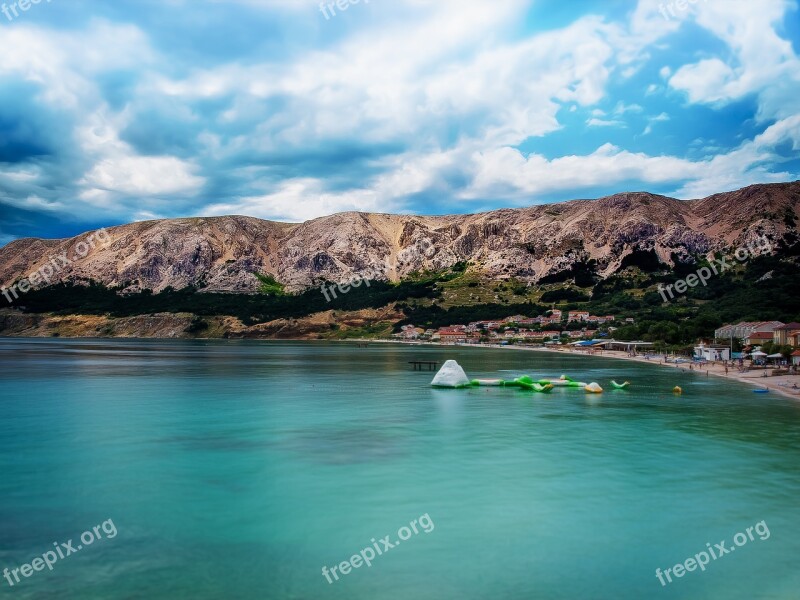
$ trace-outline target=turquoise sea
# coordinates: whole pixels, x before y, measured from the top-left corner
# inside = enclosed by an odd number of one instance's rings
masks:
[[[512,350],[242,341],[5,340],[0,340],[0,569],[16,569],[71,539],[77,548],[82,533],[111,520],[117,534],[112,538],[99,528],[99,540],[12,585],[0,578],[0,597],[20,599],[128,599],[487,600],[798,599],[800,590],[800,403],[771,394],[755,394],[746,385],[624,361]],[[598,396],[561,388],[548,396],[512,389],[431,390],[432,373],[413,371],[407,361],[457,359],[471,377],[558,376],[563,373],[608,387],[611,379],[632,381],[631,391],[610,391]],[[656,574],[722,542],[736,549],[662,587]],[[323,573],[385,538],[397,542],[399,533],[408,538],[370,561],[329,583]],[[763,521],[769,532],[736,547],[733,536]],[[675,384],[684,388],[682,397],[669,392]]]

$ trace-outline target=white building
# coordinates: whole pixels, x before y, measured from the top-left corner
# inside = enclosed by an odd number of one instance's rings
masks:
[[[695,357],[708,361],[717,361],[730,360],[730,347],[715,345],[708,346],[702,344],[694,348],[694,353]]]

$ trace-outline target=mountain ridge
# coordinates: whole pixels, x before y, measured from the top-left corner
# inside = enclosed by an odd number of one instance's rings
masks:
[[[762,236],[777,244],[797,236],[797,223],[800,218],[800,181],[774,184],[759,184],[694,200],[681,200],[645,192],[625,192],[593,200],[577,200],[519,208],[506,208],[480,213],[434,216],[355,212],[338,213],[299,223],[283,223],[239,215],[152,220],[107,228],[110,244],[91,249],[87,255],[64,267],[51,281],[78,283],[92,281],[127,292],[195,287],[202,291],[256,293],[260,286],[253,273],[270,275],[294,292],[326,281],[343,282],[366,272],[394,282],[422,270],[441,270],[466,260],[489,279],[515,279],[532,284],[590,263],[600,277],[608,277],[637,257],[648,255],[667,265],[726,248],[746,244]],[[0,248],[0,286],[11,286],[62,252],[74,257],[76,247],[89,233],[62,240],[22,238]]]

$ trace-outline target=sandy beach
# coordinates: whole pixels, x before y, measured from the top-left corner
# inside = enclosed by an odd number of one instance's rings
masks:
[[[722,363],[706,363],[702,366],[694,364],[691,370],[698,373],[734,380],[789,397],[795,399],[800,399],[800,389],[792,389],[795,384],[800,388],[800,375],[787,375],[771,376],[773,368],[754,368],[741,374],[736,367],[728,367],[728,373]],[[605,350],[590,354],[583,352],[564,350],[558,351],[569,354],[586,354],[590,356],[599,356],[659,365],[663,367],[677,369],[688,372],[690,371],[689,363],[683,363],[665,362],[663,355],[650,356],[650,358],[644,355],[630,356],[625,352]],[[764,377],[765,372],[770,375]]]

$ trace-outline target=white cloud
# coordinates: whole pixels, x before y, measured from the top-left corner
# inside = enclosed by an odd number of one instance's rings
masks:
[[[624,127],[625,123],[620,121],[614,120],[605,120],[596,118],[592,118],[587,121],[587,125],[591,127]]]
[[[100,190],[132,196],[146,196],[194,193],[203,185],[204,179],[195,175],[191,165],[174,157],[121,156],[113,158],[105,158],[96,164],[84,177],[85,185],[91,189]]]
[[[753,93],[768,98],[774,98],[772,88],[777,85],[784,89],[793,88],[795,98],[800,97],[800,62],[790,42],[780,36],[777,30],[791,5],[784,0],[730,0],[726,2],[700,3],[697,8],[697,23],[727,45],[732,55],[725,62],[720,58],[706,58],[679,68],[669,81],[670,86],[687,94],[690,102],[711,104],[732,102]],[[787,116],[785,108],[773,103],[762,103],[759,116],[763,121]],[[800,106],[796,99],[792,104],[795,112]]]
[[[40,87],[39,101],[68,119],[75,148],[69,150],[72,195],[103,214],[138,215],[173,214],[191,196],[203,192],[211,179],[237,184],[230,198],[207,207],[215,214],[236,212],[297,221],[340,210],[402,210],[407,197],[436,194],[465,201],[527,202],[537,195],[638,181],[659,186],[674,185],[677,193],[691,195],[782,176],[775,147],[798,140],[796,116],[800,111],[800,66],[790,43],[777,33],[788,6],[786,0],[740,0],[699,2],[679,18],[665,19],[658,8],[664,0],[640,0],[624,19],[585,15],[560,28],[522,35],[530,1],[522,0],[397,0],[375,9],[369,27],[347,29],[343,18],[312,41],[302,39],[287,45],[279,56],[262,51],[202,63],[172,56],[138,27],[93,20],[82,30],[45,29],[24,25],[0,29],[0,76],[19,79]],[[680,116],[675,91],[681,102],[709,105],[713,109],[754,94],[759,104],[757,119],[767,131],[735,148],[718,149],[699,162],[675,156],[654,156],[599,142],[594,152],[545,158],[547,135],[572,126],[571,136],[613,134],[615,142],[628,126],[631,139],[668,129],[658,125]],[[194,137],[166,150],[140,150],[124,133],[149,115],[140,111],[143,106],[169,107],[196,128]],[[349,143],[364,149],[365,175],[331,169],[330,179],[281,162],[286,157],[317,157]],[[42,210],[68,209],[69,202],[48,197],[55,175],[39,164],[8,172],[0,178],[5,186],[38,186],[35,193],[20,193],[17,203],[43,202]],[[309,36],[318,35],[309,20],[324,24],[315,4],[289,0],[231,0],[239,5],[266,12],[279,11],[302,23]],[[716,37],[726,50],[669,52],[670,60],[689,55],[688,64],[659,65],[678,31],[689,24]],[[136,71],[120,103],[109,102],[102,83],[105,75]],[[205,115],[194,114],[196,106],[215,106]],[[195,7],[184,0],[172,0],[169,6]]]
[[[235,201],[215,204],[206,207],[205,214],[212,216],[221,216],[233,214],[239,214],[280,221],[299,222],[334,213],[350,211],[364,211],[379,212],[387,210],[386,205],[381,202],[374,191],[363,189],[336,194],[325,191],[321,181],[308,178],[284,181],[274,192],[260,196],[242,198]]]

